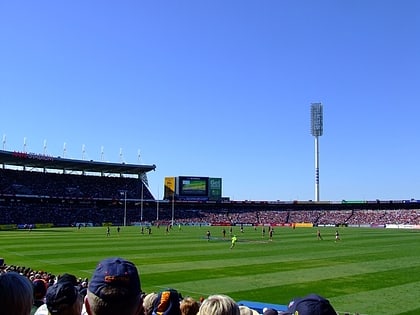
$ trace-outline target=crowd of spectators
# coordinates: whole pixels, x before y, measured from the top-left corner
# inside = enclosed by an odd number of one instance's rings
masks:
[[[147,186],[140,180],[134,177],[114,177],[66,174],[50,173],[34,171],[18,171],[0,168],[0,194],[9,195],[41,196],[59,198],[101,199],[114,199],[118,200],[123,198],[132,199],[154,199]]]
[[[237,225],[241,224],[252,225],[277,225],[299,223],[311,223],[315,225],[378,225],[400,224],[405,225],[420,225],[420,209],[374,210],[318,210],[314,211],[296,210],[270,210],[235,212],[221,211],[217,209],[211,210],[187,210],[177,207],[172,214],[171,208],[164,210],[160,209],[158,215],[156,208],[148,206],[141,209],[140,205],[131,203],[125,210],[128,223],[139,222],[148,222],[152,224],[165,224],[165,222],[172,222],[172,215],[177,224],[184,224]],[[98,226],[107,223],[115,225],[123,225],[124,207],[123,202],[107,203],[76,203],[45,200],[17,200],[7,203],[0,203],[0,224],[15,224],[19,225],[42,224],[50,223],[56,226],[68,226],[80,223],[91,223]]]
[[[104,258],[98,263],[89,282],[88,278],[82,282],[74,275],[65,273],[57,276],[23,267],[0,265],[0,302],[2,306],[2,314],[27,315],[109,315],[113,314],[126,315],[269,315],[334,315],[338,314],[328,300],[316,294],[310,294],[301,298],[295,298],[286,306],[280,305],[276,308],[271,304],[267,307],[256,309],[246,305],[238,303],[229,296],[222,294],[213,294],[205,298],[195,299],[189,296],[184,298],[176,289],[169,288],[156,292],[147,293],[142,291],[140,277],[138,270],[134,263],[119,257]]]

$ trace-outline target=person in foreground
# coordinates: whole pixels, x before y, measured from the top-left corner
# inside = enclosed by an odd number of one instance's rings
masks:
[[[25,277],[15,272],[9,272],[0,275],[0,303],[1,307],[0,314],[26,315],[30,314],[33,302],[33,289],[32,284],[27,277]]]
[[[240,310],[238,305],[231,297],[224,295],[219,294],[217,295],[211,295],[201,303],[199,310],[198,315],[240,315]]]
[[[140,279],[137,268],[133,263],[122,258],[117,257],[115,258],[108,258],[101,261],[97,266],[93,274],[87,290],[87,294],[85,298],[85,310],[88,315],[109,315],[113,314],[126,315],[136,315],[143,314],[143,305]]]
[[[337,313],[332,306],[328,300],[316,294],[312,293],[302,298],[297,298],[291,301],[288,306],[288,310],[279,312],[279,315],[337,315]]]

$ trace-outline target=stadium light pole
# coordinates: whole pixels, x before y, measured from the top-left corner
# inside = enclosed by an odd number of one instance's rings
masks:
[[[156,221],[160,220],[159,219],[159,186],[158,189],[157,197],[156,208]]]
[[[320,198],[319,185],[319,138],[323,133],[323,105],[320,103],[311,103],[311,133],[315,140],[315,201],[319,202]]]
[[[144,191],[143,193],[144,189],[144,184],[142,180],[141,184],[142,182],[141,193],[141,223],[143,220],[143,199],[144,197],[143,198]]]
[[[127,208],[126,204],[127,200],[127,191],[124,191],[124,218],[123,223],[124,227],[126,226],[127,212]]]
[[[174,194],[173,192],[172,199],[172,227],[174,224]]]

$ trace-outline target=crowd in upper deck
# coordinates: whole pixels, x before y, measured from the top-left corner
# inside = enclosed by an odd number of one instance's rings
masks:
[[[0,168],[0,195],[23,195],[44,196],[64,198],[79,198],[90,199],[95,198],[99,199],[103,198],[110,199],[121,199],[122,195],[128,199],[154,199],[147,186],[143,185],[139,179],[131,177],[114,177],[66,174],[51,173],[47,173],[35,171],[18,171]]]

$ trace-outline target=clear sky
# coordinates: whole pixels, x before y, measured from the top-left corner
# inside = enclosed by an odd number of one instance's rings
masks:
[[[115,162],[156,164],[156,171],[148,173],[150,189],[157,199],[162,197],[164,177],[187,175],[223,178],[223,195],[236,200],[315,200],[314,138],[310,134],[310,107],[312,102],[322,102],[324,110],[324,133],[320,140],[320,200],[420,199],[420,1],[360,0],[327,1],[263,0],[170,0],[166,1],[42,0],[4,1],[0,2],[0,129],[4,149],[22,151],[25,143],[27,152],[63,156],[65,146],[67,158]]]

